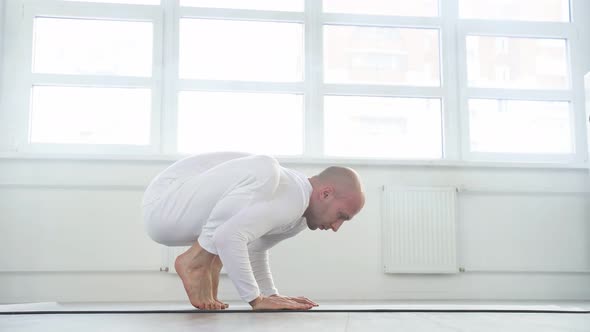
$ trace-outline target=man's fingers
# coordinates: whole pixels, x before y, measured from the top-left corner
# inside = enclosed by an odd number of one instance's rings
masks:
[[[318,306],[318,304],[305,297],[292,297],[288,298],[299,303],[308,304],[314,306]]]
[[[289,304],[291,309],[300,310],[306,310],[311,309],[312,306],[308,304],[300,303],[293,301]]]
[[[311,305],[303,303],[300,303],[294,300],[287,298],[275,298],[274,301],[282,306],[282,309],[290,309],[303,310],[310,309]]]
[[[306,299],[310,303],[315,306],[319,306],[319,304],[305,297],[302,298]]]
[[[306,310],[311,309],[313,305],[312,305],[308,303],[303,302],[299,302],[295,300],[292,300],[292,301],[294,308],[302,310]]]

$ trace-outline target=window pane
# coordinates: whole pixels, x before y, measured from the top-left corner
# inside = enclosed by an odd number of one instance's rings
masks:
[[[471,150],[481,152],[515,153],[562,154],[573,153],[573,136],[569,106],[569,102],[552,102],[478,99],[469,99],[470,139]]]
[[[303,29],[301,24],[198,19],[181,19],[180,28],[180,77],[185,78],[227,80],[275,81],[301,81],[303,70]]]
[[[440,99],[369,97],[329,96],[325,98],[325,150],[327,155],[338,156],[380,158],[406,158],[427,159],[442,158],[442,137],[441,104]]]
[[[568,87],[567,60],[566,41],[561,39],[521,38],[473,36],[466,36],[468,75],[468,85],[474,87],[506,88],[555,89],[564,89]]]
[[[284,155],[294,155],[301,154],[303,150],[303,99],[302,95],[253,93],[199,92],[179,92],[178,137],[178,152],[193,153],[211,152],[223,150]]]
[[[208,7],[219,8],[245,9],[262,10],[285,11],[303,11],[304,5],[304,0],[282,0],[278,1],[274,0],[251,0],[247,1],[239,0],[180,0],[180,6]]]
[[[151,76],[152,68],[152,22],[138,22],[103,20],[35,18],[34,60],[33,71],[39,73],[72,74],[119,75],[134,76]]]
[[[440,84],[439,75],[439,39],[438,30],[430,29],[409,29],[345,26],[324,26],[324,55],[325,83],[388,84],[427,86],[436,86]]]
[[[545,21],[570,21],[569,10],[569,0],[521,0],[517,1],[511,0],[497,0],[493,1],[485,0],[459,0],[459,10],[461,18],[489,19],[506,20]]]
[[[67,0],[65,1],[76,2],[87,2],[104,3],[108,3],[127,4],[135,4],[154,5],[158,5],[160,4],[160,0]]]
[[[379,15],[408,16],[438,16],[438,0],[416,0],[412,1],[402,0],[366,0],[362,1],[354,0],[323,0],[323,12],[360,14]]]
[[[30,141],[34,143],[58,143],[71,144],[75,143],[148,145],[150,132],[151,98],[151,93],[150,89],[65,87],[45,86],[35,86],[32,90],[32,109]]]

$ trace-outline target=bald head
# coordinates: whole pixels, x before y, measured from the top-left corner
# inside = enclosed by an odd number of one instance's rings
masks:
[[[353,169],[346,167],[332,166],[327,168],[314,177],[323,185],[333,186],[336,191],[336,194],[340,196],[346,196],[353,194],[361,193],[362,191],[361,185],[358,174]]]
[[[345,167],[333,166],[327,168],[320,173],[309,179],[313,189],[308,207],[304,214],[306,218],[309,228],[313,230],[318,229],[325,230],[330,229],[337,231],[344,222],[351,219],[363,208],[365,201],[365,197],[358,174],[353,169]]]

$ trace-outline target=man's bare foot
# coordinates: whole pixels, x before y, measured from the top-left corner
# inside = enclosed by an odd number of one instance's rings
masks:
[[[201,248],[197,241],[190,249],[176,258],[175,263],[175,268],[183,283],[186,292],[192,305],[202,310],[218,310],[225,309],[225,305],[216,301],[213,296],[212,288],[211,269],[211,261],[215,255],[207,252]]]

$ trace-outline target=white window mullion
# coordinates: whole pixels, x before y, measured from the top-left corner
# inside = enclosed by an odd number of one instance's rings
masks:
[[[570,38],[576,33],[570,23],[561,23],[545,22],[541,23],[535,22],[494,21],[490,20],[458,20],[457,24],[461,30],[466,31],[470,34],[480,35],[495,36],[521,37],[542,38]]]
[[[159,6],[122,4],[64,1],[29,0],[26,5],[31,11],[35,15],[60,18],[61,17],[67,18],[72,17],[90,19],[107,19],[137,21],[150,21],[158,16],[161,10]]]
[[[468,153],[469,161],[494,162],[515,162],[515,159],[521,160],[525,158],[525,162],[542,163],[567,163],[577,165],[575,156],[570,154],[530,154],[524,155],[521,153],[507,153],[485,152],[478,152],[474,151]]]
[[[164,94],[164,70],[165,66],[164,61],[164,15],[162,10],[162,6],[160,6],[158,13],[153,22],[152,67],[151,87],[152,95],[151,111],[150,132],[150,153],[161,153],[162,139],[161,122],[162,118]]]
[[[460,22],[461,22],[458,18],[455,22],[456,49],[457,75],[458,80],[457,85],[457,90],[458,98],[457,103],[458,107],[459,125],[460,157],[463,160],[469,160],[470,143],[469,122],[468,99],[469,98],[467,86],[467,59],[466,38],[468,31]]]
[[[297,82],[292,83],[286,82],[259,82],[237,81],[208,80],[188,79],[181,79],[177,81],[179,89],[183,91],[188,90],[213,91],[260,92],[285,93],[302,94],[304,91],[304,84]]]
[[[443,159],[448,160],[461,160],[461,141],[463,136],[461,130],[460,120],[461,116],[460,110],[461,100],[457,89],[460,85],[460,65],[456,53],[460,52],[457,41],[458,37],[456,24],[458,15],[458,0],[448,0],[444,1],[439,1],[440,10],[442,18],[442,24],[440,36],[441,50],[441,81],[443,92],[442,104],[443,130]]]
[[[545,90],[517,89],[472,88],[467,88],[468,98],[498,99],[525,100],[548,101],[570,101],[574,98],[571,90]]]
[[[327,95],[343,95],[366,96],[402,97],[431,98],[441,98],[444,90],[440,87],[418,87],[406,86],[384,85],[371,85],[349,84],[324,84],[324,93]]]
[[[146,154],[152,153],[150,146],[141,146],[135,145],[117,144],[115,152],[112,146],[105,144],[68,144],[52,143],[49,151],[53,154],[61,154],[65,155],[74,153],[77,154],[97,154],[108,155],[112,154],[115,155],[125,154],[129,155]],[[36,153],[42,154],[48,152],[47,144],[43,143],[30,143],[24,152],[35,154]]]
[[[573,25],[576,32],[573,37],[568,40],[568,47],[570,63],[571,92],[573,93],[571,108],[573,112],[572,117],[572,125],[575,135],[574,140],[575,144],[576,162],[581,163],[589,163],[589,146],[590,142],[587,139],[587,123],[590,119],[586,118],[584,88],[584,57],[586,60],[586,69],[590,63],[587,59],[590,50],[590,46],[583,47],[584,43],[581,39],[584,36],[589,40],[587,33],[590,27],[586,13],[590,12],[590,5],[588,1],[584,0],[571,0],[572,16]],[[585,35],[580,32],[586,31]],[[585,101],[590,104],[590,101]]]
[[[166,154],[173,154],[177,152],[177,121],[178,107],[179,77],[178,73],[179,53],[179,7],[178,0],[163,0],[164,19],[163,28],[163,65],[165,69],[163,76],[161,88],[162,94],[162,100],[160,112],[160,126],[158,129],[160,133],[160,152]]]
[[[15,150],[19,152],[28,152],[29,148],[29,141],[31,97],[32,76],[33,32],[33,14],[30,7],[14,2],[9,3],[22,8],[9,8],[23,14],[20,16],[16,16],[13,23],[17,30],[15,34],[16,38],[12,39],[16,44],[15,50],[19,50],[23,52],[13,57],[14,64],[10,70],[15,70],[15,76],[11,75],[7,70],[6,78],[10,77],[15,79],[13,100],[12,105],[8,105],[7,110],[9,110],[8,114],[15,114],[12,118],[15,127],[14,134],[14,142]],[[10,91],[5,95],[11,95]],[[10,86],[6,83],[5,87]]]
[[[415,17],[393,16],[383,16],[367,15],[326,13],[322,15],[322,20],[323,24],[332,25],[344,25],[367,26],[390,27],[410,27],[433,28],[438,28],[441,24],[441,19],[438,17]]]
[[[142,88],[152,88],[153,82],[152,78],[120,76],[81,75],[51,74],[31,73],[31,81],[32,85],[48,85],[71,86],[83,86],[106,87],[119,87]]]
[[[305,67],[304,80],[305,88],[304,103],[305,107],[304,114],[305,119],[304,124],[304,155],[307,157],[322,157],[324,150],[324,139],[323,82],[323,28],[321,20],[322,4],[322,0],[305,0],[305,34],[304,38],[305,44]]]
[[[239,9],[206,8],[191,7],[180,7],[179,9],[180,17],[187,18],[214,19],[225,19],[248,20],[261,21],[284,22],[293,22],[298,23],[304,21],[304,14],[296,12],[268,11],[257,10]]]

